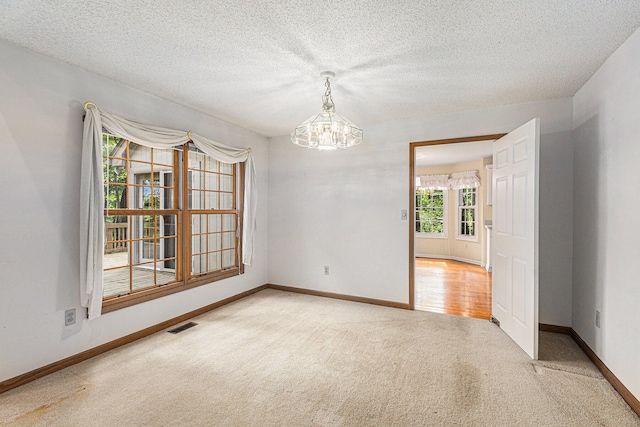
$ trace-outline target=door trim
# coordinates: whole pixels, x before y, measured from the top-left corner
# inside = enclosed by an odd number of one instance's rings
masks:
[[[414,237],[415,210],[415,148],[426,146],[448,144],[458,143],[475,142],[499,139],[506,135],[506,132],[501,134],[497,134],[445,139],[416,142],[410,142],[409,177],[409,222],[408,226],[409,232],[409,309],[414,311],[415,307],[414,296],[415,298],[415,235]]]

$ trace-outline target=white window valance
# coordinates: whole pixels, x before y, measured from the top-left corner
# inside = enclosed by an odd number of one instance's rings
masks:
[[[480,186],[480,180],[477,170],[470,170],[468,171],[458,172],[452,173],[449,184],[451,189],[456,190],[467,188],[476,188]]]
[[[416,186],[422,189],[439,190],[451,189],[456,190],[466,188],[476,188],[480,186],[480,180],[477,170],[468,170],[470,171],[457,172],[450,174],[421,175],[416,180]]]
[[[234,163],[245,162],[245,177],[242,246],[242,262],[247,265],[251,264],[253,257],[257,201],[255,168],[250,148],[234,148],[208,139],[189,131],[175,130],[137,123],[100,110],[95,104],[88,102],[85,105],[86,115],[84,123],[81,174],[80,219],[80,267],[81,303],[83,307],[88,307],[89,319],[95,319],[101,315],[103,291],[102,286],[104,238],[104,224],[103,207],[104,189],[102,155],[102,137],[103,129],[113,135],[147,147],[162,149],[169,149],[192,141],[196,147],[209,156],[223,163]]]
[[[449,179],[450,175],[446,174],[441,174],[437,175],[423,175],[418,178],[420,182],[418,186],[422,189],[435,190],[443,190],[449,188]]]

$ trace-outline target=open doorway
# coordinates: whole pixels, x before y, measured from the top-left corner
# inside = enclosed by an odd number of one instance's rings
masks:
[[[410,218],[412,224],[410,240],[410,307],[414,309],[484,319],[491,318],[491,266],[490,261],[491,205],[491,171],[493,141],[504,136],[500,134],[474,137],[412,143],[410,151],[411,194],[412,206]]]

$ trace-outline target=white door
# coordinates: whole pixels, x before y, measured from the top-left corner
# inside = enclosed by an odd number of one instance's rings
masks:
[[[491,255],[492,265],[492,314],[499,322],[502,329],[533,359],[538,359],[538,173],[539,151],[539,119],[536,118],[493,143],[493,226]]]

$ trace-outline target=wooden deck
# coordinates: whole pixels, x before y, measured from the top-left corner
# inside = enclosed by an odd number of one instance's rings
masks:
[[[103,297],[121,294],[125,294],[130,292],[130,277],[132,280],[134,290],[152,286],[155,284],[165,284],[171,281],[175,280],[175,273],[171,271],[155,271],[155,280],[154,277],[153,263],[148,266],[138,266],[132,267],[131,272],[127,265],[128,261],[128,252],[119,252],[104,255],[103,267],[106,269],[117,267],[124,267],[111,270],[105,270],[103,273]]]
[[[419,310],[450,314],[461,316],[484,319],[491,319],[491,274],[482,267],[457,261],[438,259],[416,258],[415,297],[415,309]]]

